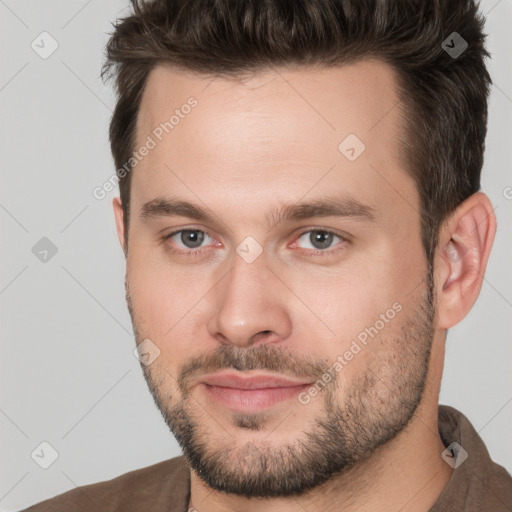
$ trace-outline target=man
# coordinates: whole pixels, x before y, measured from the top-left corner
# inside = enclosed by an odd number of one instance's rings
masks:
[[[109,43],[105,72],[115,74],[118,98],[109,134],[121,193],[113,202],[118,235],[126,256],[126,294],[144,374],[159,409],[184,451],[182,456],[104,482],[76,489],[28,509],[32,511],[336,511],[504,511],[512,509],[512,479],[505,469],[493,462],[477,432],[463,414],[438,402],[447,330],[464,319],[478,297],[496,228],[493,206],[480,189],[490,78],[485,67],[483,23],[473,2],[336,0],[266,1],[133,1],[134,13],[118,23]]]

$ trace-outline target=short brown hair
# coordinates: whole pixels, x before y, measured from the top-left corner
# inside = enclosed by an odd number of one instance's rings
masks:
[[[168,63],[194,72],[235,78],[279,65],[320,65],[330,67],[367,58],[377,58],[391,65],[398,75],[398,90],[406,116],[406,140],[402,147],[408,170],[417,183],[420,199],[422,238],[428,262],[432,263],[441,223],[465,199],[479,190],[487,122],[487,99],[491,81],[483,60],[489,55],[484,46],[483,18],[478,12],[478,5],[471,0],[131,0],[133,13],[117,21],[107,47],[107,57],[101,76],[114,77],[118,97],[110,126],[110,143],[119,178],[120,194],[124,210],[126,247],[128,236],[131,172],[118,174],[134,151],[137,116],[145,84],[150,71],[158,64]],[[456,42],[467,48],[459,55],[449,53]]]

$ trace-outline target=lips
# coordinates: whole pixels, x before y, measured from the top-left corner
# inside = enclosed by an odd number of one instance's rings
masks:
[[[213,374],[202,379],[202,382],[211,386],[215,386],[248,390],[271,388],[278,388],[299,386],[303,386],[312,382],[308,381],[301,381],[293,380],[282,377],[261,374],[248,377],[244,377],[231,373],[224,373],[220,374]]]
[[[244,377],[231,373],[209,375],[201,380],[200,386],[210,399],[214,400],[218,404],[233,411],[247,413],[257,413],[274,406],[281,402],[294,398],[312,384],[310,381],[300,381],[267,374],[253,375],[249,377]]]

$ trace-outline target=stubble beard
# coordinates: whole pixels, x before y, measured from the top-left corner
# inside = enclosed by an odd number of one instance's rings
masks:
[[[216,420],[208,415],[190,394],[186,378],[194,370],[236,369],[241,371],[257,369],[279,372],[285,368],[297,375],[322,375],[326,368],[325,362],[307,363],[288,355],[273,346],[262,344],[250,349],[241,349],[224,343],[211,355],[197,358],[183,366],[177,379],[181,397],[177,401],[170,396],[168,385],[171,375],[141,364],[151,394],[164,419],[177,440],[190,467],[210,488],[247,498],[298,496],[348,471],[369,458],[377,449],[397,436],[411,421],[421,401],[425,387],[434,332],[434,288],[432,272],[428,273],[424,289],[418,294],[417,303],[403,320],[399,335],[383,342],[394,351],[388,353],[386,360],[380,360],[368,365],[363,374],[349,384],[340,400],[339,379],[334,379],[314,400],[324,400],[324,415],[313,419],[313,425],[301,432],[291,432],[291,441],[279,444],[272,443],[270,431],[266,441],[261,441],[260,431],[265,430],[266,414],[231,414],[230,420],[231,429],[236,429],[246,437],[249,431],[258,432],[252,440],[240,445],[236,443],[236,431],[228,436]],[[128,286],[126,282],[126,298],[138,344],[142,341]],[[219,437],[230,439],[223,444],[219,443]]]

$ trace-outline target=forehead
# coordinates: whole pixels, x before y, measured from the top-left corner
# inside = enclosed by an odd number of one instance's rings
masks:
[[[395,188],[405,186],[411,201],[415,201],[414,187],[403,170],[398,141],[401,135],[400,113],[394,70],[380,61],[362,61],[334,68],[276,68],[240,79],[201,75],[167,66],[157,66],[149,75],[141,102],[137,125],[137,149],[145,144],[149,136],[155,144],[133,172],[132,201],[146,202],[168,191],[174,195],[178,188],[190,200],[209,196],[222,197],[228,192],[240,201],[268,201],[270,194],[274,198],[298,199],[310,190],[322,193],[340,187],[353,196],[365,197],[376,206],[386,190],[388,202],[397,201]]]
[[[177,110],[191,97],[197,98],[199,108],[193,111],[199,130],[201,123],[210,129],[210,123],[215,122],[217,129],[202,139],[204,144],[221,142],[226,129],[231,129],[239,123],[243,123],[243,134],[250,138],[258,134],[258,140],[251,139],[254,143],[286,135],[291,140],[313,140],[322,136],[335,141],[347,133],[356,133],[369,142],[372,135],[370,131],[397,102],[394,71],[391,67],[377,60],[366,60],[334,68],[272,68],[241,78],[230,78],[198,74],[160,65],[153,69],[148,76],[139,112],[138,123],[138,134],[143,135],[151,130]],[[179,129],[172,136],[179,135]],[[280,131],[285,127],[287,133]]]

